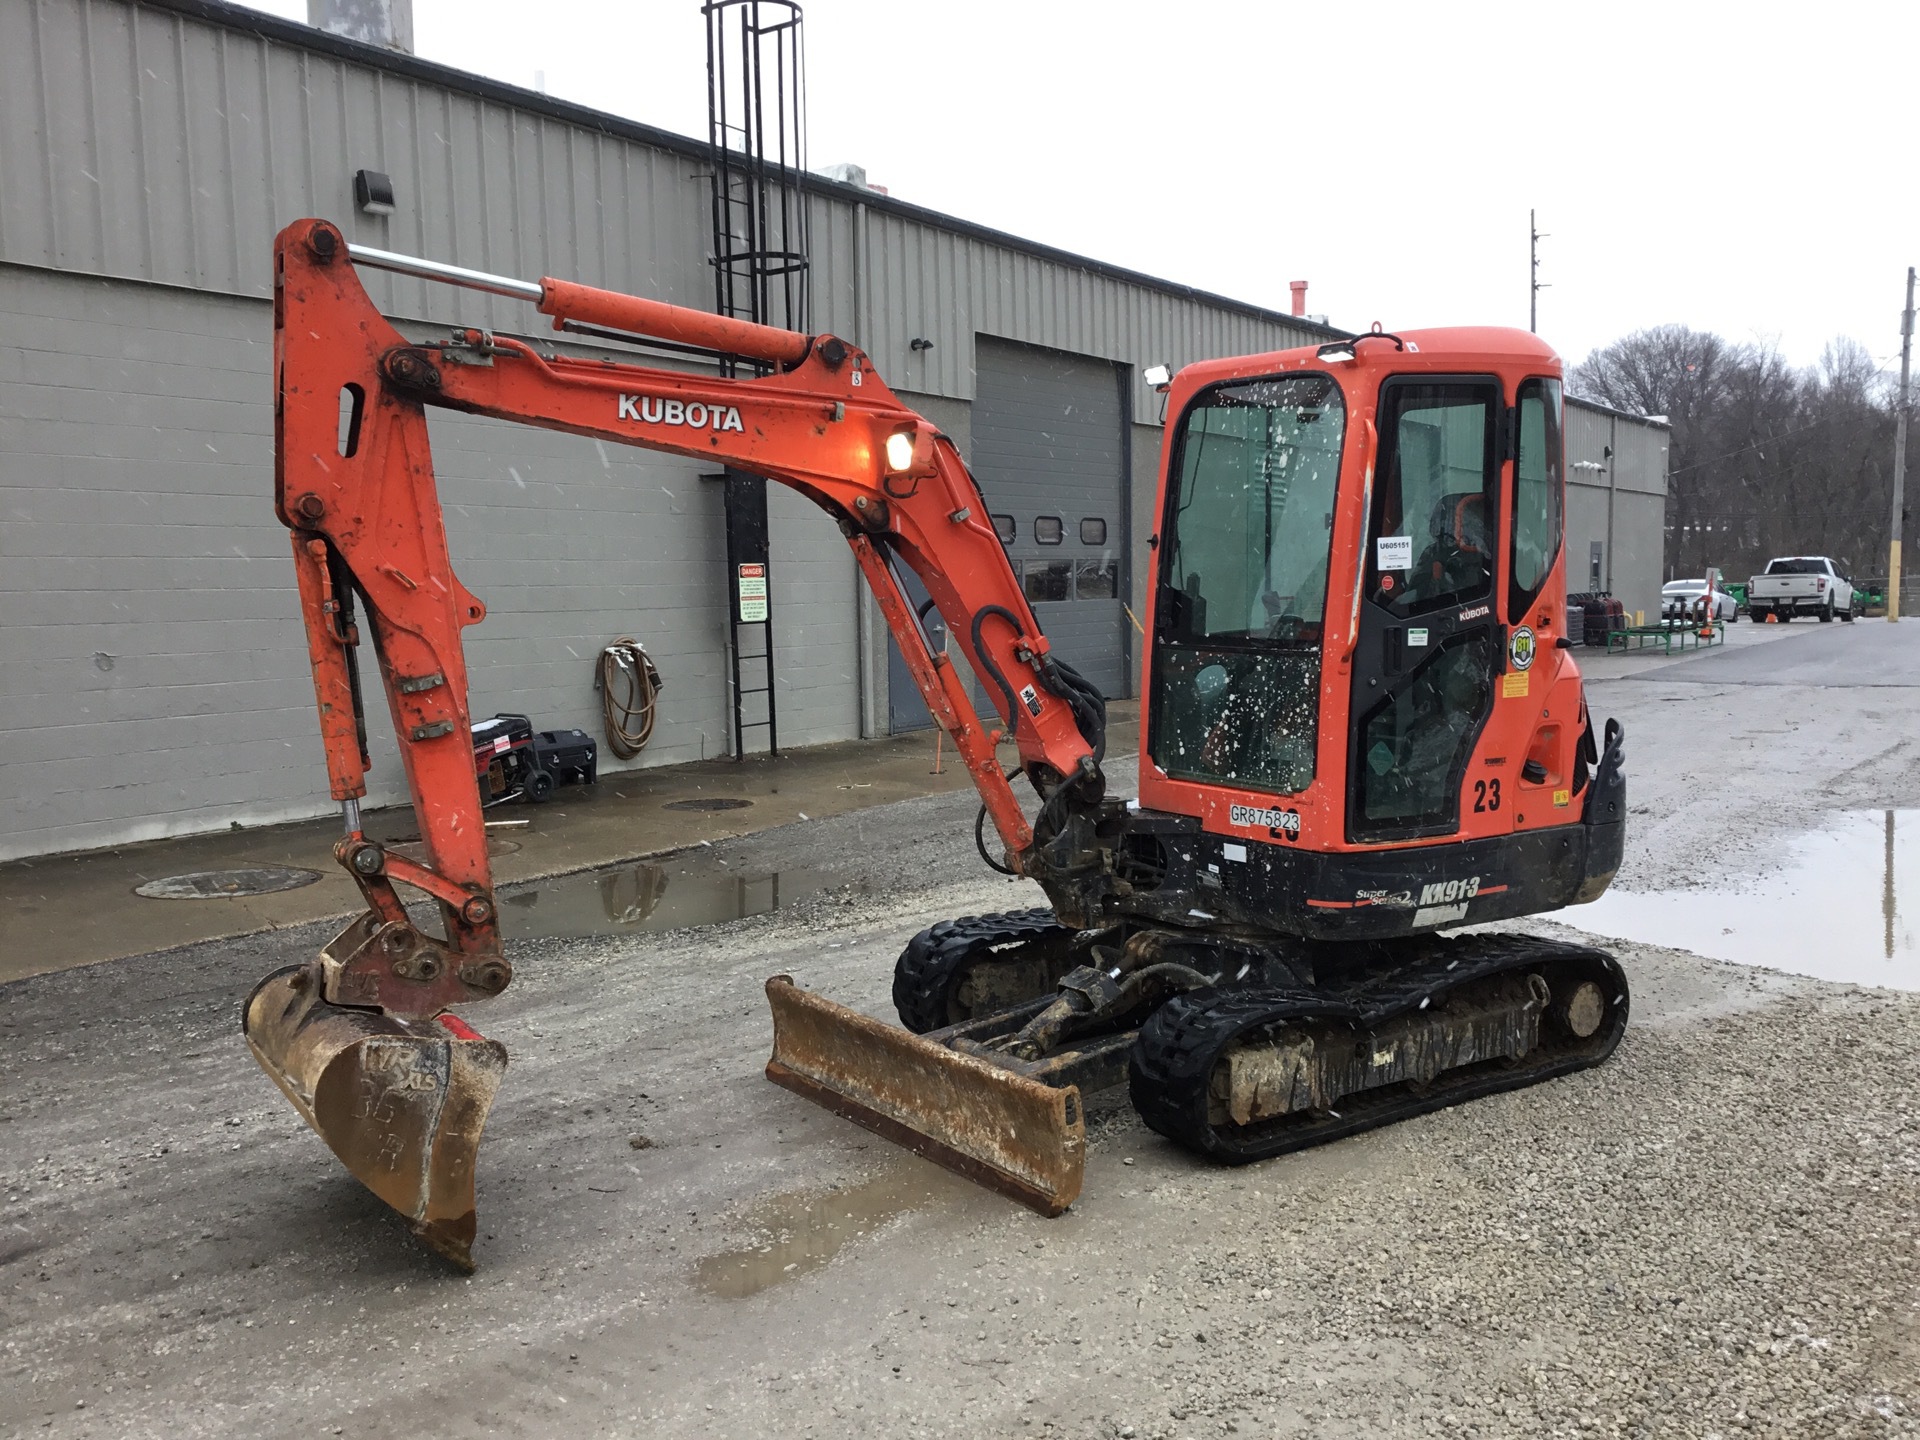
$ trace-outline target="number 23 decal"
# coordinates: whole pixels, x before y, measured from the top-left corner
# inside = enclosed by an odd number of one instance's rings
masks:
[[[1473,809],[1476,814],[1499,810],[1501,805],[1501,784],[1499,779],[1475,780],[1474,785],[1475,799]]]

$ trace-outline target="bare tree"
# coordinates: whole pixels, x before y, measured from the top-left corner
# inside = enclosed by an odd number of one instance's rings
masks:
[[[1693,556],[1704,545],[1704,526],[1710,523],[1703,466],[1717,418],[1726,413],[1729,397],[1728,374],[1734,355],[1721,337],[1679,325],[1665,325],[1637,332],[1591,354],[1569,376],[1570,391],[1629,413],[1666,416],[1674,429],[1669,452],[1669,483],[1666,512],[1669,562],[1690,573],[1697,568]]]
[[[1570,373],[1570,391],[1632,413],[1666,415],[1673,426],[1667,508],[1668,562],[1677,572],[1696,573],[1713,564],[1735,578],[1750,573],[1773,554],[1826,553],[1869,577],[1884,541],[1881,528],[1890,489],[1880,461],[1890,448],[1893,409],[1885,378],[1864,346],[1844,338],[1830,343],[1816,366],[1797,371],[1770,345],[1736,345],[1710,334],[1675,325],[1638,332],[1597,351]]]

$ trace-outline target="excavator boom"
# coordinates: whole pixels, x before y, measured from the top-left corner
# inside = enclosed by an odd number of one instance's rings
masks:
[[[448,1012],[495,997],[513,978],[502,944],[471,757],[462,631],[487,613],[454,574],[433,474],[425,415],[430,406],[480,414],[734,467],[791,486],[837,519],[930,708],[970,771],[1012,868],[1049,882],[1049,850],[1068,854],[1105,803],[1100,763],[1105,702],[1048,648],[954,444],[892,394],[856,347],[554,279],[520,281],[348,244],[332,224],[308,219],[285,228],[275,243],[276,509],[291,534],[331,790],[345,821],[335,855],[360,887],[368,909],[311,963],[268,977],[249,1000],[244,1027],[253,1055],[349,1169],[455,1263],[471,1266],[474,1161],[482,1125],[506,1064],[506,1052]],[[767,373],[739,379],[558,352],[527,339],[463,328],[436,342],[412,342],[377,312],[356,275],[366,265],[528,301],[561,328],[697,348],[752,362]],[[367,838],[358,811],[370,762],[356,651],[370,638],[426,854],[418,861]],[[1067,1119],[1057,1091],[1001,1083],[968,1139],[943,1146],[952,1162],[1055,1197],[1067,1181],[1041,1174],[1048,1161],[1010,1153],[999,1132],[1053,1126],[1032,1152],[1057,1152]],[[795,1088],[832,1086],[845,1067],[784,995],[776,998],[776,1077]],[[932,648],[900,582],[901,565],[917,573],[1001,713],[995,726],[980,721],[950,655]],[[995,755],[1003,732],[1045,803],[1030,822]],[[900,1092],[865,1106],[873,1118],[891,1103],[892,1123],[940,1128],[939,1095],[916,1117]],[[414,924],[395,882],[438,902],[441,935]],[[1085,886],[1057,883],[1056,905],[1071,914]],[[929,1046],[933,1066],[956,1058]]]

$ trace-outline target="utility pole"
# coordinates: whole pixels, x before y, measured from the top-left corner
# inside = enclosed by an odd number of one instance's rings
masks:
[[[1905,304],[1901,319],[1902,340],[1900,381],[1894,458],[1889,571],[1886,610],[1888,622],[1898,622],[1900,606],[1905,467],[1909,408],[1910,359],[1915,317],[1914,299],[1916,271],[1910,266],[1907,277]]]
[[[1538,280],[1539,263],[1538,252],[1538,241],[1543,238],[1550,238],[1537,231],[1536,212],[1530,208],[1529,214],[1530,244],[1530,332],[1537,333],[1537,303],[1539,290],[1551,287],[1543,284]]]

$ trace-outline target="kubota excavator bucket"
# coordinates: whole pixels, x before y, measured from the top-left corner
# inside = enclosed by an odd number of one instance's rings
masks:
[[[1079,1091],[1072,1085],[1057,1088],[855,1012],[797,987],[787,975],[777,975],[765,985],[774,1021],[774,1049],[766,1071],[768,1078],[957,1173],[1003,1193],[1050,1217],[1065,1211],[1081,1190],[1085,1155],[1085,1128]]]
[[[476,1233],[474,1171],[481,1133],[508,1061],[504,1045],[480,1037],[450,1014],[422,1022],[330,1003],[323,997],[323,969],[317,962],[272,973],[256,987],[245,1008],[244,1031],[253,1056],[353,1175],[408,1220],[420,1239],[466,1271],[474,1268],[470,1249]]]

